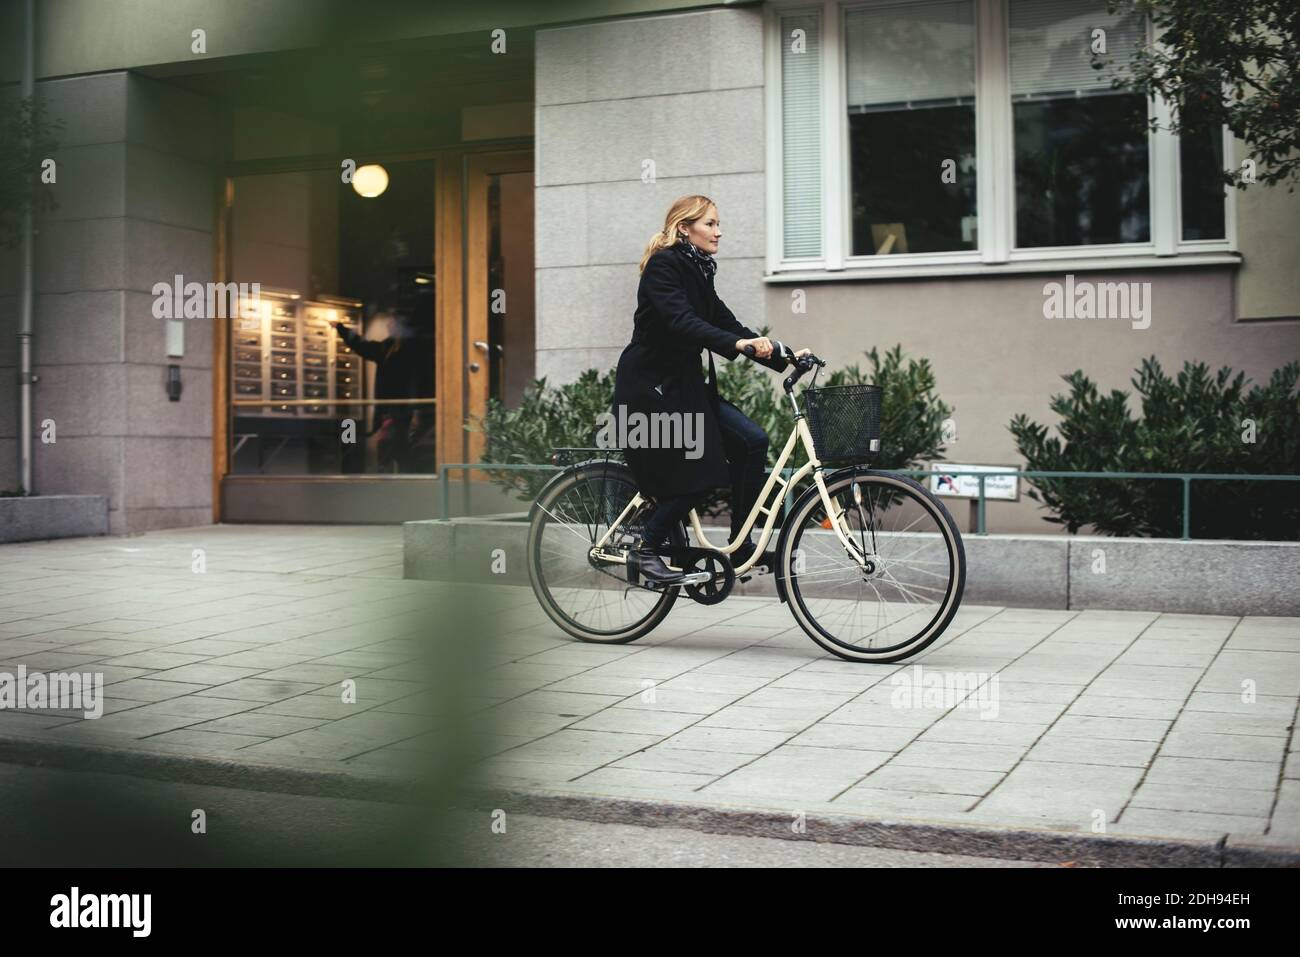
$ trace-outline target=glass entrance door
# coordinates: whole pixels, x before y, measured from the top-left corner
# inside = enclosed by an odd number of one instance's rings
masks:
[[[258,283],[261,292],[240,305],[217,330],[216,435],[214,450],[215,517],[259,521],[283,514],[295,520],[363,520],[357,516],[427,515],[437,496],[416,490],[421,481],[434,482],[442,465],[480,461],[484,446],[483,433],[465,429],[486,413],[490,397],[515,406],[535,374],[532,150],[521,148],[508,151],[439,150],[420,156],[382,156],[369,159],[366,183],[340,183],[337,169],[321,165],[301,170],[240,169],[228,178],[218,221],[219,276],[233,285]],[[302,507],[282,511],[277,495]],[[474,482],[479,498],[493,491]]]
[[[230,396],[228,470],[231,475],[298,476],[429,474],[436,472],[435,375],[437,333],[435,318],[435,160],[423,159],[368,164],[347,184],[331,169],[235,176],[231,182],[230,236],[231,276],[240,286],[239,314],[232,316],[229,356]]]

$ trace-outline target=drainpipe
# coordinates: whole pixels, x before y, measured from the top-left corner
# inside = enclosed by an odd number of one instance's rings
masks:
[[[19,373],[19,440],[18,474],[21,490],[32,495],[32,458],[33,444],[32,387],[33,383],[31,343],[33,326],[33,220],[31,204],[27,203],[23,215],[21,269],[21,291],[18,339]],[[24,71],[22,81],[22,96],[30,99],[34,94],[34,0],[25,0]],[[24,155],[29,150],[29,144],[24,144]]]

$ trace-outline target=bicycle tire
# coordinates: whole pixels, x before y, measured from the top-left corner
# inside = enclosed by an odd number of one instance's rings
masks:
[[[620,463],[595,463],[575,466],[555,478],[542,490],[531,512],[527,545],[529,580],[535,595],[549,618],[569,636],[585,642],[611,644],[628,643],[646,635],[661,623],[677,600],[680,588],[675,586],[657,592],[630,585],[624,580],[623,600],[627,600],[629,592],[642,601],[645,595],[658,599],[650,604],[646,614],[615,628],[598,628],[585,624],[565,609],[555,593],[555,583],[547,581],[543,551],[547,546],[547,525],[558,532],[561,528],[551,519],[563,512],[562,500],[583,486],[599,482],[602,487],[601,498],[602,502],[610,484],[618,485],[629,501],[636,490],[636,483],[629,469]],[[617,582],[606,583],[593,578],[598,587],[603,585],[612,593],[617,591]],[[611,571],[603,571],[598,574],[625,574],[623,565],[614,565]],[[673,539],[679,544],[685,544],[680,528],[674,531]],[[620,502],[615,511],[621,511],[624,502]]]
[[[832,498],[854,482],[877,486],[894,494],[904,495],[920,505],[934,520],[945,543],[949,561],[949,584],[935,613],[916,634],[904,641],[880,648],[861,648],[841,641],[818,623],[800,584],[796,555],[808,518],[823,504],[815,486],[806,490],[791,509],[777,549],[779,573],[783,578],[792,615],[805,633],[822,648],[847,661],[889,663],[911,657],[930,645],[945,631],[958,610],[964,590],[966,563],[960,532],[944,504],[913,479],[886,472],[859,468],[842,470],[827,477],[827,489]]]

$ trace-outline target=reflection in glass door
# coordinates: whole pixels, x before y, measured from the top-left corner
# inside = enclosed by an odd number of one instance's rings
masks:
[[[234,176],[230,223],[231,279],[261,286],[259,299],[243,304],[231,327],[230,355],[229,474],[295,475],[436,473],[435,408],[435,163],[431,159],[365,165],[348,184],[333,169]]]
[[[532,175],[531,171],[490,174],[488,187],[489,245],[489,290],[500,291],[496,299],[490,297],[488,306],[489,362],[489,395],[507,405],[516,405],[534,375],[534,288]]]

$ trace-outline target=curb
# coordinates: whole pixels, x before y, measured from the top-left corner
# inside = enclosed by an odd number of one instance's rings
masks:
[[[7,732],[0,736],[0,763],[74,771],[124,775],[149,779],[256,791],[393,803],[414,799],[418,784],[416,780],[328,767],[291,766],[199,755],[178,750],[174,752],[54,741]]]
[[[1131,867],[1300,867],[1300,847],[1264,838],[1172,838],[1095,835],[1033,827],[997,828],[934,820],[874,818],[821,812],[808,812],[804,834],[791,832],[791,814],[740,805],[687,803],[555,790],[521,790],[498,788],[476,790],[471,798],[477,806],[484,800],[518,803],[525,813],[549,817],[654,827],[678,827],[710,833],[863,846],[980,857],[1013,858],[1046,862],[1072,862],[1086,866]]]
[[[1285,541],[1156,539],[1034,534],[962,535],[968,565],[964,601],[969,604],[1062,610],[1129,610],[1147,612],[1241,616],[1300,616],[1300,595],[1287,586],[1300,575],[1300,542]],[[527,524],[485,516],[403,523],[404,579],[528,586]],[[775,580],[763,575],[735,594],[775,596]],[[1221,570],[1226,565],[1242,571],[1229,594],[1222,589]],[[1102,549],[1111,574],[1093,573],[1096,549]],[[498,550],[506,557],[503,574],[488,573]]]
[[[1300,867],[1300,846],[1269,837],[1182,839],[1096,835],[1032,827],[1002,828],[936,820],[878,818],[822,812],[807,812],[803,834],[792,833],[790,813],[741,805],[692,803],[542,789],[526,790],[481,786],[467,788],[454,804],[475,809],[509,803],[537,816],[651,827],[678,827],[707,833],[807,841],[936,853],[1116,867]],[[404,778],[328,767],[288,766],[172,752],[52,741],[10,732],[0,737],[0,763],[127,776],[254,791],[399,804],[420,801],[425,795],[418,777]]]

